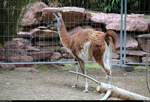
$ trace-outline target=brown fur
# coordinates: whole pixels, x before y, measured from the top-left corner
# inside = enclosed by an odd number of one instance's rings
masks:
[[[106,40],[105,38],[106,42],[109,42],[113,44],[113,49],[115,53],[116,51],[116,36],[117,38],[116,32],[115,32],[112,30],[108,30],[106,33]]]

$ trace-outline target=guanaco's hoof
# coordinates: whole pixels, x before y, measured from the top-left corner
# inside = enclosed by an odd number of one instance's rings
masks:
[[[73,88],[77,88],[77,84],[76,84],[71,87]]]
[[[82,91],[85,93],[88,93],[88,90],[86,89]]]

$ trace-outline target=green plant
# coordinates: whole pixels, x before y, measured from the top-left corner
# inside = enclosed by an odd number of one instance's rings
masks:
[[[20,13],[23,7],[27,5],[28,3],[38,1],[36,0],[1,0],[0,5],[0,15],[1,13],[0,18],[0,43],[2,43],[7,40],[10,40],[11,38],[16,36],[16,31],[17,21],[20,15]]]
[[[91,64],[85,64],[85,68],[88,69],[100,69],[102,67],[100,65],[93,63],[89,63]],[[65,64],[65,68],[68,69],[74,68],[75,66],[71,64]]]
[[[93,63],[91,64],[85,64],[85,67],[88,69],[99,69],[101,66],[97,64]]]

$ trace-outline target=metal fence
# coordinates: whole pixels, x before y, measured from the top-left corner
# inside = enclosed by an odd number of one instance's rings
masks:
[[[40,31],[39,30],[38,36],[30,36],[31,32],[29,32],[29,30],[36,31],[37,29],[41,29],[46,31],[50,29],[43,28],[48,26],[51,30],[56,28],[51,28],[52,22],[43,22],[39,24],[38,23],[33,26],[31,26],[24,24],[20,25],[20,23],[25,23],[29,24],[35,21],[32,18],[30,22],[30,20],[26,19],[25,10],[30,10],[29,14],[30,13],[35,12],[33,11],[37,9],[31,8],[33,7],[29,5],[24,7],[24,9],[23,10],[20,6],[20,0],[12,0],[12,2],[8,2],[4,0],[0,4],[2,8],[0,8],[1,14],[2,14],[0,19],[1,36],[0,34],[1,45],[0,52],[1,56],[0,60],[0,64],[58,64],[75,63],[75,62],[70,56],[69,58],[69,54],[65,52],[59,40],[59,37],[54,35],[52,37],[45,35],[41,35],[39,34],[44,32]],[[119,56],[117,59],[118,63],[116,63],[117,65],[136,64],[144,64],[141,60],[143,56],[139,55],[135,57],[139,60],[137,62],[133,62],[127,61],[128,55],[127,50],[128,50],[126,46],[128,38],[127,37],[128,33],[132,34],[132,38],[133,36],[136,40],[137,35],[144,33],[142,32],[128,32],[126,31],[127,23],[127,13],[131,13],[132,11],[128,9],[129,5],[127,5],[128,0],[121,0],[119,4],[121,8],[116,12],[118,13],[119,11],[120,15],[120,31],[118,31],[118,33],[120,37],[120,49],[118,49]],[[87,10],[91,11],[92,5],[88,4],[86,4],[85,0],[84,0],[76,5],[76,0],[70,0],[72,1],[67,4],[64,5],[67,6],[73,6],[82,7],[86,9]],[[84,26],[97,27],[97,24],[98,23],[87,22],[89,21],[85,21],[78,25],[80,26]],[[60,4],[59,5],[59,0],[48,0],[50,1],[45,3],[47,3],[51,6],[64,6]],[[100,7],[102,6],[96,6],[100,8],[96,8],[92,11],[94,12],[101,12]],[[102,25],[97,28],[96,29],[105,31],[104,27],[106,26]],[[32,0],[22,0],[29,4],[32,3]],[[76,22],[67,22],[68,25],[72,25]],[[145,11],[136,11],[136,13],[145,13]],[[97,0],[97,2],[101,2],[98,4],[105,2],[102,0]],[[18,6],[11,6],[11,4],[15,4]],[[47,4],[43,5],[38,7],[43,7]],[[26,5],[23,2],[22,5]],[[135,56],[134,54],[130,56]],[[18,34],[22,34],[21,36]],[[40,0],[43,1],[45,0]],[[109,6],[109,1],[108,4]]]
[[[148,25],[148,27],[149,27],[149,18],[150,19],[148,14],[150,14],[150,10],[147,5],[150,3],[146,0],[143,0],[143,2],[139,3],[140,0],[137,0],[137,3],[135,3],[132,5],[128,5],[128,0],[121,0],[121,19],[120,26],[121,24],[120,35],[120,39],[123,39],[121,40],[120,41],[120,65],[149,65],[149,55],[150,47],[148,45],[150,44],[149,39],[150,41],[149,33],[150,35],[150,31],[149,28],[148,29],[147,31],[129,31],[127,30],[127,26],[130,27],[128,22],[127,20],[129,16],[126,14],[141,14],[142,17],[143,15],[144,20]],[[128,45],[127,45],[130,39],[127,37],[128,35],[133,37],[137,43],[138,44],[136,48],[128,48]],[[128,60],[128,58],[133,55],[134,61]],[[137,6],[134,11],[130,8],[133,6],[134,8],[134,5],[138,5]],[[139,24],[140,26],[140,23],[137,23],[137,25]],[[132,54],[128,54],[131,52]],[[138,55],[140,54],[141,52],[141,55]],[[124,13],[124,17],[123,15]],[[130,44],[132,44],[131,42]],[[137,52],[138,54],[136,54]],[[133,53],[132,52],[133,50]]]

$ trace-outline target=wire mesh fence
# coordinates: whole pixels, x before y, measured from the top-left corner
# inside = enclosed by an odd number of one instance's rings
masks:
[[[66,50],[62,45],[57,30],[56,24],[50,8],[60,9],[62,13],[63,19],[65,23],[68,34],[72,35],[82,29],[91,28],[96,30],[105,32],[109,29],[114,30],[117,34],[116,53],[113,54],[112,64],[117,65],[146,65],[145,69],[149,69],[150,57],[150,11],[149,0],[1,0],[0,5],[0,67],[3,67],[3,65],[23,65],[23,66],[31,64],[69,64],[76,63],[73,58]],[[145,85],[145,74],[137,72],[133,73],[129,73],[129,77],[126,73],[116,74],[113,73],[114,80],[113,84],[119,85],[122,87],[127,89],[127,87],[132,90],[146,94],[148,97],[147,89]],[[147,71],[148,72],[146,75],[147,85],[149,88],[149,71]],[[66,78],[66,73],[61,80],[67,79],[69,75]],[[94,63],[92,60],[87,63]]]
[[[149,17],[150,11],[150,10],[148,6],[149,3],[150,5],[149,1],[145,0],[141,2],[139,1],[141,0],[137,0],[133,5],[129,4],[126,5],[128,5],[127,7],[127,11],[125,11],[129,14],[133,14],[135,13],[140,18],[136,19],[135,17],[135,20],[137,20],[137,24],[135,21],[136,25],[137,25],[141,26],[141,30],[139,29],[138,31],[138,29],[131,31],[128,30],[128,27],[130,27],[130,23],[127,21],[129,21],[129,17],[127,17],[126,26],[127,24],[127,29],[126,42],[127,40],[126,45],[126,52],[124,52],[124,55],[126,55],[126,60],[125,58],[126,64],[137,65],[146,65],[144,64],[149,63],[148,58],[149,60],[149,57],[145,57],[149,55],[150,48],[149,45],[150,41],[149,43],[149,36],[150,32],[149,27],[150,15]],[[128,46],[129,44],[132,45],[133,43],[137,45],[131,48]],[[135,9],[131,9],[132,6],[136,8]],[[144,27],[144,24],[148,25]],[[137,5],[136,7],[134,6]],[[132,23],[134,24],[133,21]],[[131,2],[133,2],[132,0]],[[131,40],[131,44],[130,42]],[[145,29],[146,28],[148,29]]]
[[[1,7],[0,9],[1,15],[0,22],[1,36],[0,34],[1,44],[1,57],[0,59],[1,63],[5,63],[9,64],[14,63],[26,63],[28,64],[33,62],[36,63],[67,63],[67,61],[73,61],[72,56],[68,53],[66,51],[63,47],[61,43],[54,24],[53,18],[50,12],[47,8],[56,7],[60,7],[63,12],[63,18],[65,22],[67,30],[71,34],[78,31],[82,28],[92,28],[97,30],[106,31],[107,29],[111,29],[116,31],[118,36],[117,47],[117,53],[113,57],[113,63],[118,64],[138,64],[145,63],[146,55],[150,52],[144,49],[149,47],[149,39],[144,42],[137,35],[146,34],[146,36],[149,32],[149,21],[150,17],[147,15],[150,13],[150,9],[148,5],[149,1],[145,0],[142,3],[140,0],[134,1],[136,0],[129,0],[123,3],[124,0],[96,0],[92,1],[88,0],[43,0],[14,0],[10,1],[4,0],[0,3]],[[125,12],[129,14],[125,18]],[[121,17],[125,19],[126,20],[121,21]],[[64,7],[70,6],[70,8],[66,8]],[[131,14],[135,12],[137,14]],[[122,24],[122,30],[120,29]],[[122,7],[122,12],[120,11]],[[121,5],[121,1],[123,4]]]

